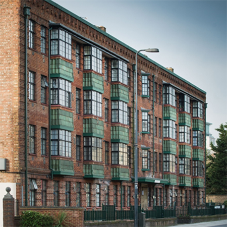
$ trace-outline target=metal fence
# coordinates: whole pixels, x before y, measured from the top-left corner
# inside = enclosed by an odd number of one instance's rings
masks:
[[[207,205],[208,206],[193,207],[193,209],[189,203],[188,206],[180,207],[182,208],[169,207],[165,209],[161,206],[154,206],[152,210],[145,210],[141,209],[141,206],[138,207],[138,212],[144,212],[145,214],[145,218],[166,218],[170,217],[189,216],[195,216],[214,215],[223,214],[227,213],[227,210],[221,206]],[[116,209],[115,205],[103,205],[101,210],[85,210],[84,215],[84,221],[102,221],[121,220],[125,219],[132,220],[134,219],[134,207],[132,206],[131,205],[130,210],[116,210]]]

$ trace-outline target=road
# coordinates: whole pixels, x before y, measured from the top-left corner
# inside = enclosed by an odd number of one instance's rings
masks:
[[[218,221],[203,222],[192,224],[181,224],[173,226],[168,226],[171,227],[227,227],[227,219]]]

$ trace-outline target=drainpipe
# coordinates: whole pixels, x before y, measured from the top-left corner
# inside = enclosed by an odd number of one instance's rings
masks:
[[[53,178],[53,173],[51,165],[51,87],[50,70],[50,55],[51,47],[50,40],[51,32],[52,28],[49,28],[48,33],[48,80],[49,84],[48,88],[49,96],[49,109],[48,113],[49,117],[49,166],[51,177],[52,180]]]
[[[122,203],[123,205],[122,201],[123,203],[122,198],[122,186],[123,188],[122,184],[122,180],[121,182],[121,211],[122,209]]]
[[[155,84],[155,75],[151,76],[153,77],[153,109],[152,107],[153,111],[153,179],[154,177],[154,152],[155,148],[154,141],[154,122],[155,118],[154,111],[154,100],[155,92],[154,88]],[[156,124],[157,126],[157,121]]]
[[[164,146],[163,133],[163,129],[164,115],[164,104],[163,100],[164,100],[162,97],[162,179],[164,179],[164,163],[163,159],[164,161],[163,156],[164,158],[163,150]],[[163,210],[164,208],[164,197],[165,183],[163,185]],[[163,91],[163,86],[162,89]]]
[[[27,48],[28,44],[27,39],[27,34],[28,20],[28,16],[30,16],[30,7],[28,7],[25,5],[23,10],[25,22],[25,75],[24,73],[25,77],[25,119],[24,117],[25,125],[25,206],[28,206],[28,179],[27,181],[28,175],[27,156],[27,94],[27,73]]]
[[[207,103],[203,103],[205,104],[205,177],[204,181],[205,195],[205,206],[206,204],[206,115]]]

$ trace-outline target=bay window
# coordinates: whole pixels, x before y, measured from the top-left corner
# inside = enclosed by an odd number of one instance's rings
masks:
[[[84,91],[84,114],[92,114],[97,116],[100,117],[102,116],[102,94],[98,92],[94,91]]]
[[[127,103],[126,103],[122,101],[113,101],[111,102],[112,106],[111,108],[112,118],[112,122],[118,122],[123,124],[127,124],[128,122],[127,113],[128,115]]]
[[[164,104],[169,104],[173,106],[176,106],[176,102],[175,100],[176,98],[175,93],[175,89],[173,87],[169,86],[164,86],[163,89],[163,100]]]
[[[191,160],[188,158],[179,158],[179,174],[183,174],[190,175],[191,173]]]
[[[60,55],[70,60],[71,60],[71,39],[72,41],[71,35],[67,32],[61,29],[52,29],[51,32],[51,55]]]
[[[169,138],[176,139],[175,136],[176,136],[175,131],[175,121],[169,120],[163,120],[163,137],[167,137]]]
[[[190,131],[190,128],[187,126],[179,126],[179,142],[190,143],[190,133],[191,135]]]
[[[51,155],[57,155],[67,157],[71,157],[71,133],[70,131],[62,130],[51,130]]]
[[[164,170],[166,172],[171,172],[175,173],[175,155],[171,154],[163,154],[163,158]]]
[[[127,64],[124,62],[120,60],[112,60],[111,65],[111,74],[112,80],[113,82],[117,81],[115,82],[120,82],[126,85],[128,84],[127,73]]]
[[[127,144],[119,143],[113,143],[111,144],[112,148],[112,164],[125,165],[126,167],[128,159],[127,154]]]
[[[84,160],[86,161],[91,160],[89,161],[94,161],[101,162],[102,160],[102,140],[101,138],[93,137],[84,137]]]
[[[53,79],[51,79],[51,104],[54,105],[60,105],[71,108],[71,82],[68,81],[63,79],[57,78]]]
[[[201,102],[194,101],[193,104],[193,117],[196,117],[203,118],[203,106]]]
[[[101,74],[102,74],[102,51],[101,51],[95,47],[91,46],[84,46],[84,70],[93,70]]]
[[[203,177],[203,175],[204,165],[202,161],[193,161],[193,176],[198,176]]]
[[[186,111],[184,112],[190,113],[190,100],[189,96],[184,94],[180,94],[179,97],[179,110],[182,111]]]
[[[193,146],[196,146],[203,147],[203,133],[200,131],[193,131]]]

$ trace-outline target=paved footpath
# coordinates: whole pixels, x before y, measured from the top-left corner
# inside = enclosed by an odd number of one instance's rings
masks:
[[[168,226],[171,227],[227,227],[227,218],[226,220],[214,221],[207,222],[203,222],[191,224],[181,224],[173,226]]]

